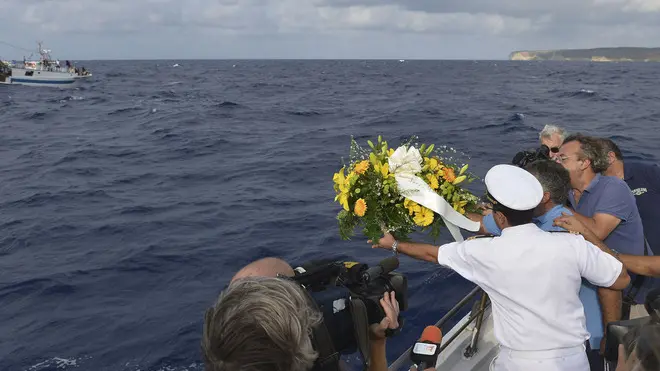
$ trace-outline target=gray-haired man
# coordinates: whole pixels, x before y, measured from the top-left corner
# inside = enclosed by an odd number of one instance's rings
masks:
[[[540,143],[548,147],[550,151],[549,156],[553,159],[556,157],[562,144],[564,140],[568,134],[564,129],[554,125],[545,125],[545,126],[539,135]]]

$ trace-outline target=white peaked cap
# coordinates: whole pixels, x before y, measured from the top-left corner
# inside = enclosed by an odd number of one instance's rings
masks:
[[[539,181],[529,172],[519,167],[505,164],[501,164],[492,167],[487,173],[485,177],[485,182],[488,192],[495,202],[499,203],[506,207],[514,210],[523,211],[533,209],[539,205],[543,197],[543,188]]]

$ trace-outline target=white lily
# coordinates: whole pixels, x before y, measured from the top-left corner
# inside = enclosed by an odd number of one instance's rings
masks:
[[[417,176],[422,170],[423,159],[418,149],[413,147],[407,148],[401,145],[388,159],[390,173],[394,174],[397,184],[399,190],[403,196],[421,205],[426,207],[439,214],[452,235],[456,241],[464,241],[459,228],[475,232],[479,230],[480,224],[469,219],[455,210],[444,198],[439,195],[421,178]]]
[[[388,159],[389,167],[389,171],[396,176],[413,176],[422,171],[422,157],[418,149],[413,147],[407,148],[404,146],[400,146],[395,151]]]

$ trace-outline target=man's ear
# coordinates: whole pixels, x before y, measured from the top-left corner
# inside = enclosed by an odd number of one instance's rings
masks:
[[[616,156],[614,152],[610,151],[609,153],[608,151],[608,164],[611,164],[616,161]]]
[[[506,217],[502,212],[498,211],[493,211],[493,216],[497,223],[495,223],[499,225],[497,226],[504,225],[505,225],[507,221]]]
[[[544,204],[549,202],[551,198],[550,193],[551,192],[544,192],[543,195],[541,202],[541,204]]]

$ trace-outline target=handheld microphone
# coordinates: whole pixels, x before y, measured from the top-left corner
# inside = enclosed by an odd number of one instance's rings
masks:
[[[427,368],[435,367],[440,350],[442,339],[442,333],[441,329],[435,326],[427,326],[424,330],[419,340],[415,344],[410,354],[411,361],[417,366],[419,371],[422,371]]]
[[[399,267],[399,259],[395,256],[391,256],[379,262],[377,266],[369,268],[362,273],[362,279],[366,282],[370,282],[374,278],[389,273],[393,271]]]

